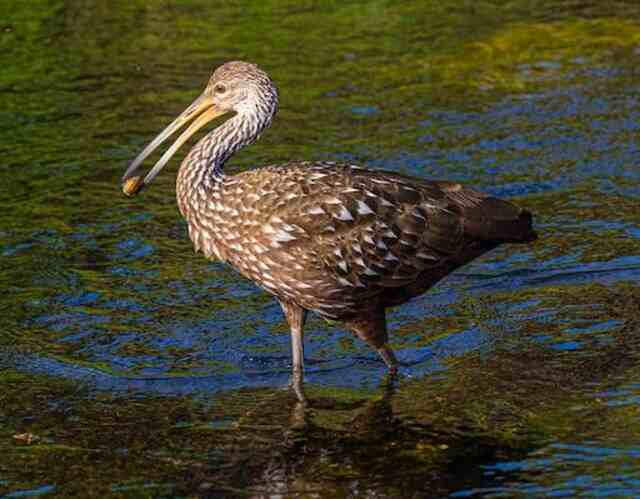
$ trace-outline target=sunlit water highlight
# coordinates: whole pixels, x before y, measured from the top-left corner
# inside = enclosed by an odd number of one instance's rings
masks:
[[[268,54],[253,37],[209,42],[210,32],[194,17],[213,8],[194,1],[174,8],[133,4],[119,11],[91,7],[101,21],[93,34],[82,22],[84,12],[43,1],[40,13],[26,7],[10,13],[1,41],[12,58],[0,83],[7,104],[0,114],[0,171],[5,182],[0,218],[1,352],[0,492],[16,497],[58,494],[133,496],[306,494],[310,497],[340,497],[345,495],[490,497],[586,495],[635,496],[640,494],[638,330],[640,262],[639,88],[635,73],[640,54],[633,44],[638,30],[589,6],[595,25],[581,24],[581,12],[560,14],[554,1],[547,8],[559,16],[551,32],[583,39],[621,36],[611,48],[580,46],[582,53],[564,53],[563,44],[544,48],[545,57],[519,60],[501,43],[502,30],[538,30],[546,18],[516,18],[518,9],[491,16],[491,32],[477,31],[472,12],[453,13],[442,26],[428,21],[431,7],[406,4],[422,25],[406,26],[407,11],[386,27],[402,37],[460,30],[469,44],[456,61],[445,59],[458,45],[417,50],[410,68],[380,57],[376,36],[368,31],[369,17],[381,15],[347,6],[337,18],[355,21],[355,35],[323,48],[315,40],[336,20],[336,10],[282,8],[283,27],[271,13],[220,8],[215,14],[273,35]],[[497,196],[513,197],[536,213],[541,240],[530,247],[503,247],[450,276],[429,293],[394,311],[390,317],[393,345],[408,366],[393,387],[376,355],[341,328],[313,319],[307,329],[309,408],[301,408],[286,391],[290,367],[288,334],[277,303],[229,268],[193,254],[175,207],[172,172],[167,172],[139,201],[120,199],[118,180],[127,161],[199,90],[212,63],[241,55],[274,72],[284,100],[277,123],[259,144],[239,156],[229,171],[295,158],[341,159],[414,175],[463,181]],[[474,74],[471,49],[476,42],[504,52],[504,64],[482,70],[460,90],[455,74]],[[312,62],[289,62],[290,21],[313,26],[318,15],[324,27],[300,41]],[[117,41],[135,12],[147,22],[129,48]],[[171,19],[183,19],[181,40],[163,41],[162,27]],[[386,48],[390,55],[407,51],[407,41],[401,37]],[[453,73],[428,73],[434,59]],[[37,438],[30,445],[14,437],[29,433]]]

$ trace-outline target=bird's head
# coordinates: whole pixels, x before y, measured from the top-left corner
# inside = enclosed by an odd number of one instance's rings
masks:
[[[208,83],[204,93],[210,95],[213,103],[217,108],[226,112],[234,112],[252,117],[258,114],[266,116],[275,112],[278,101],[277,89],[267,74],[254,64],[240,61],[227,62],[215,70]],[[256,114],[256,109],[264,111]]]
[[[254,64],[238,61],[231,61],[217,68],[213,73],[203,93],[182,113],[147,145],[143,151],[133,160],[122,178],[124,194],[134,196],[145,186],[149,184],[177,151],[179,147],[201,128],[215,118],[232,112],[242,117],[251,135],[258,136],[263,129],[269,125],[277,109],[278,101],[278,94],[275,86],[267,74]],[[147,157],[164,141],[188,123],[191,123],[175,141],[144,178],[138,174],[138,168]]]

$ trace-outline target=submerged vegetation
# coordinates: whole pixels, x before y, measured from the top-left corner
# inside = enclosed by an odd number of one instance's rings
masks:
[[[440,495],[593,494],[638,495],[638,393],[640,240],[639,100],[640,4],[631,1],[555,0],[384,2],[230,2],[117,0],[113,2],[38,0],[0,4],[0,176],[0,290],[0,493],[133,497],[305,494],[309,497],[340,497],[368,493],[392,497],[408,493]],[[200,91],[212,67],[230,58],[256,61],[273,75],[281,91],[281,110],[271,131],[230,163],[229,172],[292,159],[341,159],[415,175],[460,180],[498,196],[513,197],[536,213],[541,240],[529,249],[505,247],[453,275],[429,293],[393,313],[391,339],[401,358],[411,363],[398,383],[390,383],[375,356],[350,335],[312,319],[307,338],[309,407],[301,407],[286,389],[289,357],[287,333],[276,303],[228,268],[194,256],[175,206],[173,172],[168,171],[138,200],[119,198],[119,180],[128,159]]]

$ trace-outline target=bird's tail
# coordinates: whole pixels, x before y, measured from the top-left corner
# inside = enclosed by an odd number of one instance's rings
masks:
[[[528,243],[537,239],[538,235],[533,229],[533,216],[528,210],[522,209],[507,201],[492,197],[486,197],[473,210],[469,210],[465,222],[465,230],[472,236],[482,240],[500,243]]]
[[[501,221],[497,223],[503,226],[501,231],[504,235],[501,241],[512,243],[529,243],[538,239],[538,235],[533,228],[533,217],[530,211],[523,209],[516,220],[508,221]]]

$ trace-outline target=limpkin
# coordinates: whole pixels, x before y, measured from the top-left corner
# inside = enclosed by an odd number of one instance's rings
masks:
[[[233,116],[202,138],[182,161],[177,178],[177,204],[188,225],[189,235],[196,249],[208,258],[227,262],[278,300],[291,329],[293,375],[300,378],[303,368],[303,330],[308,310],[330,320],[339,321],[378,352],[393,373],[399,364],[388,342],[385,311],[423,293],[455,269],[503,243],[526,243],[536,239],[530,212],[510,203],[449,181],[419,179],[391,172],[366,169],[356,165],[323,161],[298,161],[280,165],[271,165],[233,175],[223,173],[223,165],[237,150],[254,142],[271,123],[278,107],[278,91],[269,76],[254,64],[234,60],[215,69],[203,93],[135,158],[123,176],[123,191],[131,197],[149,184],[186,140],[213,118],[232,112]],[[139,166],[161,143],[188,122],[192,122],[143,179],[138,173]]]

